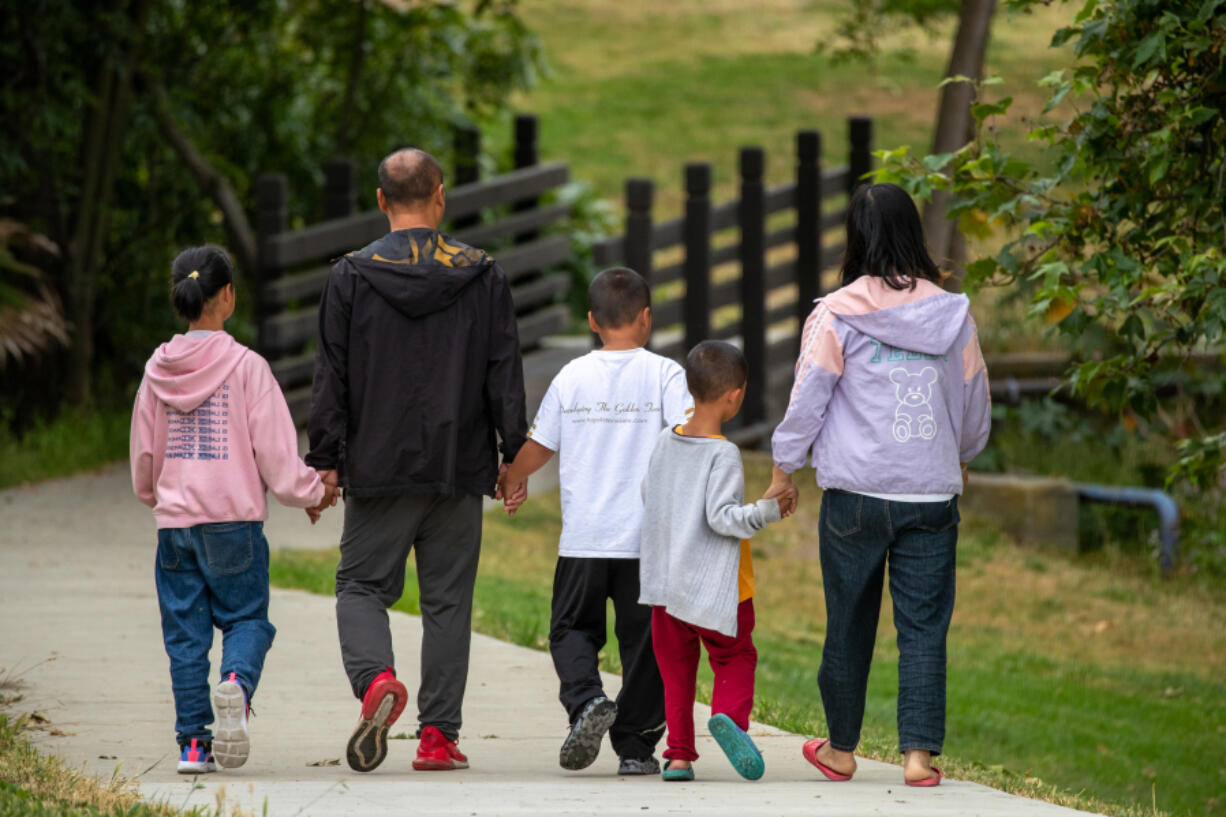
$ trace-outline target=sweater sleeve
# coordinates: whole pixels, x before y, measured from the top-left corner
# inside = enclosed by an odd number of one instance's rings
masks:
[[[135,397],[130,435],[130,462],[133,490],[138,499],[147,506],[154,507],[156,503],[153,469],[154,425],[156,413],[155,399],[143,381]]]
[[[961,463],[968,463],[983,450],[988,440],[991,424],[991,401],[988,377],[984,360],[978,340],[977,329],[973,319],[968,315],[972,331],[969,339],[963,351],[963,412],[961,436],[959,442],[959,458]]]
[[[706,493],[706,511],[707,523],[714,532],[723,536],[734,537],[738,540],[750,537],[770,523],[780,521],[781,515],[777,499],[763,499],[755,503],[743,504],[743,470],[739,452],[731,445],[716,456],[709,474]]]
[[[299,458],[297,432],[285,399],[266,362],[252,353],[255,359],[248,382],[250,393],[260,395],[248,405],[247,410],[252,449],[261,479],[279,502],[290,507],[308,508],[318,505],[323,499],[325,488],[317,472]]]
[[[819,303],[807,320],[802,335],[802,350],[796,365],[794,384],[785,416],[772,434],[772,453],[775,464],[788,474],[804,466],[809,453],[821,430],[830,400],[843,371],[843,355],[841,342],[833,325],[833,317],[824,304]]]

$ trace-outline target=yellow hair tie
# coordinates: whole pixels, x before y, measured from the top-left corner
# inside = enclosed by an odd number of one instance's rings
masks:
[[[199,279],[199,273],[197,270],[193,270],[189,275],[188,277],[195,279]]]

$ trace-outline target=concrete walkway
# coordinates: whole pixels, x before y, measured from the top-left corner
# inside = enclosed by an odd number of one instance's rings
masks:
[[[274,589],[271,615],[279,631],[256,702],[251,761],[242,768],[192,780],[175,774],[173,711],[152,576],[154,529],[150,513],[130,496],[126,465],[0,494],[0,667],[28,684],[18,711],[37,711],[50,720],[34,737],[40,747],[98,775],[139,775],[144,794],[176,804],[212,805],[220,794],[232,806],[270,815],[638,815],[655,813],[721,815],[827,814],[848,815],[1053,815],[1078,813],[963,782],[949,781],[933,790],[906,789],[898,767],[864,760],[854,782],[828,784],[800,758],[801,738],[763,726],[752,729],[768,763],[766,778],[753,784],[739,779],[707,735],[699,740],[698,783],[667,785],[655,778],[617,778],[615,756],[607,747],[594,766],[580,773],[563,773],[556,761],[565,725],[549,656],[476,635],[461,744],[473,768],[453,773],[418,773],[411,770],[415,741],[394,741],[388,761],[372,775],[356,775],[343,764],[344,746],[358,712],[341,668],[331,598]],[[273,547],[329,546],[336,541],[341,516],[334,511],[313,529],[300,512],[276,508],[266,528]],[[399,669],[411,689],[416,681],[420,624],[414,617],[392,613]],[[411,706],[396,730],[414,728]],[[708,713],[699,705],[700,725]]]

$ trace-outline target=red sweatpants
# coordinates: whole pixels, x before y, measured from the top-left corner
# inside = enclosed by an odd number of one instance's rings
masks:
[[[739,604],[737,636],[731,637],[681,621],[668,614],[662,606],[652,607],[653,647],[664,686],[667,729],[667,749],[662,755],[667,759],[692,761],[697,759],[693,714],[696,690],[696,678],[701,644],[705,645],[714,675],[712,714],[727,714],[741,729],[747,729],[753,701],[757,653],[751,638],[755,620],[752,598]]]

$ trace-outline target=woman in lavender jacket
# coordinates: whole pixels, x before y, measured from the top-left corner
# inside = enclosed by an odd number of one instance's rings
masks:
[[[803,755],[830,780],[848,780],[853,776],[887,560],[900,657],[897,723],[907,785],[936,786],[942,777],[930,758],[941,753],[945,729],[946,637],[954,603],[958,497],[965,485],[965,466],[986,444],[991,423],[987,375],[967,297],[942,290],[939,272],[926,250],[918,211],[906,192],[893,184],[861,186],[849,204],[842,287],[819,300],[805,323],[788,411],[773,435],[774,480],[769,495],[791,488],[791,475],[811,458],[822,490],[819,542],[827,612],[827,630],[818,680],[830,737],[806,742]]]

